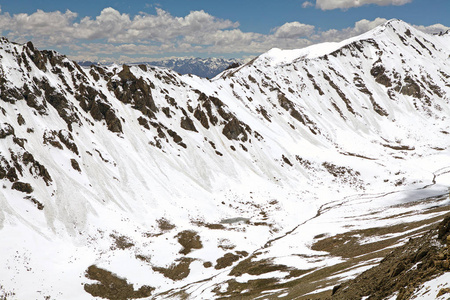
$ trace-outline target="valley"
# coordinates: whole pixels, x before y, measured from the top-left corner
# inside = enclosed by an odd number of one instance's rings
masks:
[[[111,299],[143,298],[156,299],[290,299],[329,298],[334,287],[378,265],[394,248],[407,245],[410,239],[425,235],[448,215],[450,176],[450,60],[450,34],[428,35],[399,20],[392,20],[364,34],[338,43],[320,44],[297,50],[273,49],[246,64],[225,71],[211,79],[179,74],[170,70],[144,65],[121,65],[82,67],[59,53],[36,49],[32,43],[17,44],[2,38],[0,42],[0,182],[0,228],[1,252],[0,299],[91,299],[96,296]]]

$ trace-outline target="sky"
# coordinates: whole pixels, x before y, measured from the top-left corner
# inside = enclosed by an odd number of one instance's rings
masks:
[[[31,40],[37,48],[56,50],[74,60],[82,61],[119,62],[141,62],[174,57],[204,57],[247,58],[256,56],[275,47],[283,49],[295,49],[322,42],[335,42],[361,34],[393,18],[400,19],[426,32],[433,33],[450,29],[450,0],[242,0],[215,1],[211,0],[141,0],[133,1],[101,0],[56,1],[52,0],[0,0],[0,33],[12,42],[23,43]]]

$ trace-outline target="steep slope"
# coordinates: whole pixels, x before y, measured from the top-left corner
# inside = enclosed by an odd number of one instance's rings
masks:
[[[382,260],[378,266],[366,271],[353,280],[342,286],[338,286],[334,288],[333,299],[355,299],[365,297],[375,299],[382,299],[390,296],[394,294],[397,299],[411,299],[416,288],[421,284],[449,270],[448,253],[450,242],[450,238],[446,239],[449,235],[450,225],[450,217],[446,217],[436,228],[417,238],[411,239],[404,245],[396,249]],[[434,294],[427,292],[423,298],[434,299],[444,294],[446,289],[443,287],[441,291]],[[448,273],[444,275],[448,277]]]
[[[0,291],[9,297],[21,299],[42,297],[87,299],[96,296],[127,298],[182,296],[212,298],[268,290],[276,296],[292,292],[301,295],[319,288],[314,286],[300,290],[290,289],[304,276],[349,260],[313,243],[338,234],[404,222],[419,231],[445,213],[450,166],[449,143],[450,35],[429,36],[398,20],[392,20],[379,28],[351,40],[293,51],[272,50],[241,67],[229,70],[210,80],[143,65],[82,68],[57,53],[37,50],[31,43],[20,45],[1,39],[0,126],[0,177],[3,187],[0,197],[0,239],[5,242],[1,250],[0,263],[5,266],[0,279]],[[375,256],[365,264],[323,285],[326,289],[376,263],[381,256]],[[404,236],[394,230],[387,236],[370,236],[377,241],[395,237],[391,244],[401,244]],[[252,271],[252,264],[262,268]]]

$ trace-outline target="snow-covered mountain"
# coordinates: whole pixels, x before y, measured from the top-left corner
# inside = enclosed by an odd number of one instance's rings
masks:
[[[377,264],[389,249],[426,230],[448,211],[450,178],[450,35],[427,35],[398,20],[392,20],[366,34],[338,43],[316,45],[304,49],[287,51],[273,49],[243,66],[225,71],[212,80],[145,65],[82,68],[58,53],[38,50],[30,43],[21,45],[1,39],[0,126],[0,225],[1,255],[0,296],[9,299],[90,299],[95,296],[113,299],[142,298],[254,298],[261,295],[290,299],[312,293],[330,293],[333,286]]]
[[[238,59],[229,59],[217,58],[211,57],[213,58],[177,58],[145,63],[150,65],[168,68],[177,72],[181,74],[190,74],[205,78],[212,78],[225,70],[232,65],[238,65],[242,63],[242,60]]]
[[[243,63],[243,60],[237,59],[209,58],[172,58],[174,59],[169,59],[157,61],[128,64],[126,65],[140,65],[138,64],[160,67],[167,68],[184,75],[186,74],[190,74],[205,78],[212,78],[230,67],[237,66]],[[108,66],[112,63],[104,64],[88,61],[84,61],[82,62],[78,62],[79,66],[88,67],[92,65]]]

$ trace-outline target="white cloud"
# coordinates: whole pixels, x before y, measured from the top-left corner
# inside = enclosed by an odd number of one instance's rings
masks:
[[[313,3],[309,1],[306,1],[302,3],[302,8],[306,8],[314,6],[314,5]]]
[[[39,41],[43,39],[47,40],[52,45],[57,45],[66,43],[70,41],[73,29],[71,25],[78,14],[67,10],[64,14],[58,11],[54,12],[45,12],[41,10],[37,10],[36,12],[30,15],[24,13],[15,15],[12,17],[8,14],[1,14],[0,19],[1,31],[9,31],[8,35],[18,41],[26,41],[28,37],[32,37]]]
[[[364,19],[356,22],[353,27],[344,28],[340,30],[332,29],[325,31],[319,32],[315,35],[310,38],[318,42],[338,42],[348,38],[356,36],[366,32],[388,21],[387,19],[381,18],[377,18],[372,21]]]
[[[88,17],[83,18],[79,23],[75,23],[70,26],[73,30],[73,38],[92,40],[105,38],[110,39],[119,35],[123,33],[132,23],[129,16],[126,14],[121,14],[116,10],[112,8],[106,8],[102,10],[99,16],[98,15],[94,21]]]
[[[342,9],[346,9],[354,7],[359,7],[364,5],[373,4],[383,6],[393,5],[398,6],[404,5],[408,3],[412,2],[412,0],[316,0],[316,8],[323,10]]]
[[[438,33],[445,32],[448,30],[450,30],[450,27],[440,24],[433,24],[435,25],[425,26],[422,25],[418,26],[417,26],[412,25],[417,29],[430,34],[434,34]]]
[[[55,45],[65,43],[69,43],[74,40],[92,40],[105,39],[111,43],[146,42],[146,41],[161,42],[179,37],[200,34],[239,27],[239,23],[226,20],[222,20],[202,11],[194,11],[184,17],[174,17],[164,10],[156,8],[157,15],[141,14],[133,18],[112,8],[106,8],[94,19],[86,16],[77,23],[74,21],[78,15],[68,10],[64,14],[58,11],[54,12],[46,12],[39,10],[32,14],[19,14],[12,17],[8,14],[1,14],[0,21],[0,30],[9,32],[8,36],[16,40],[31,37],[49,45]]]
[[[61,50],[75,60],[117,60],[121,58],[139,58],[171,55],[184,56],[199,53],[247,55],[265,52],[274,47],[289,49],[301,48],[319,42],[338,41],[361,34],[387,21],[384,17],[373,20],[364,19],[355,23],[352,27],[322,31],[311,25],[294,22],[289,22],[272,29],[269,34],[242,31],[239,27],[239,23],[217,18],[203,11],[193,11],[183,17],[174,17],[168,12],[156,7],[156,15],[141,13],[135,16],[122,13],[112,8],[106,8],[97,16],[78,19],[78,14],[68,10],[64,13],[60,12],[46,12],[39,10],[32,14],[11,15],[0,10],[0,32],[7,35],[10,40],[23,43],[31,39],[38,48]],[[450,28],[440,24],[428,26],[415,26],[420,30],[431,33],[444,31]]]
[[[278,27],[275,31],[274,35],[277,37],[282,38],[297,38],[301,37],[310,36],[314,31],[314,26],[310,25],[302,24],[298,22],[292,22],[290,23],[286,23],[280,27]]]

